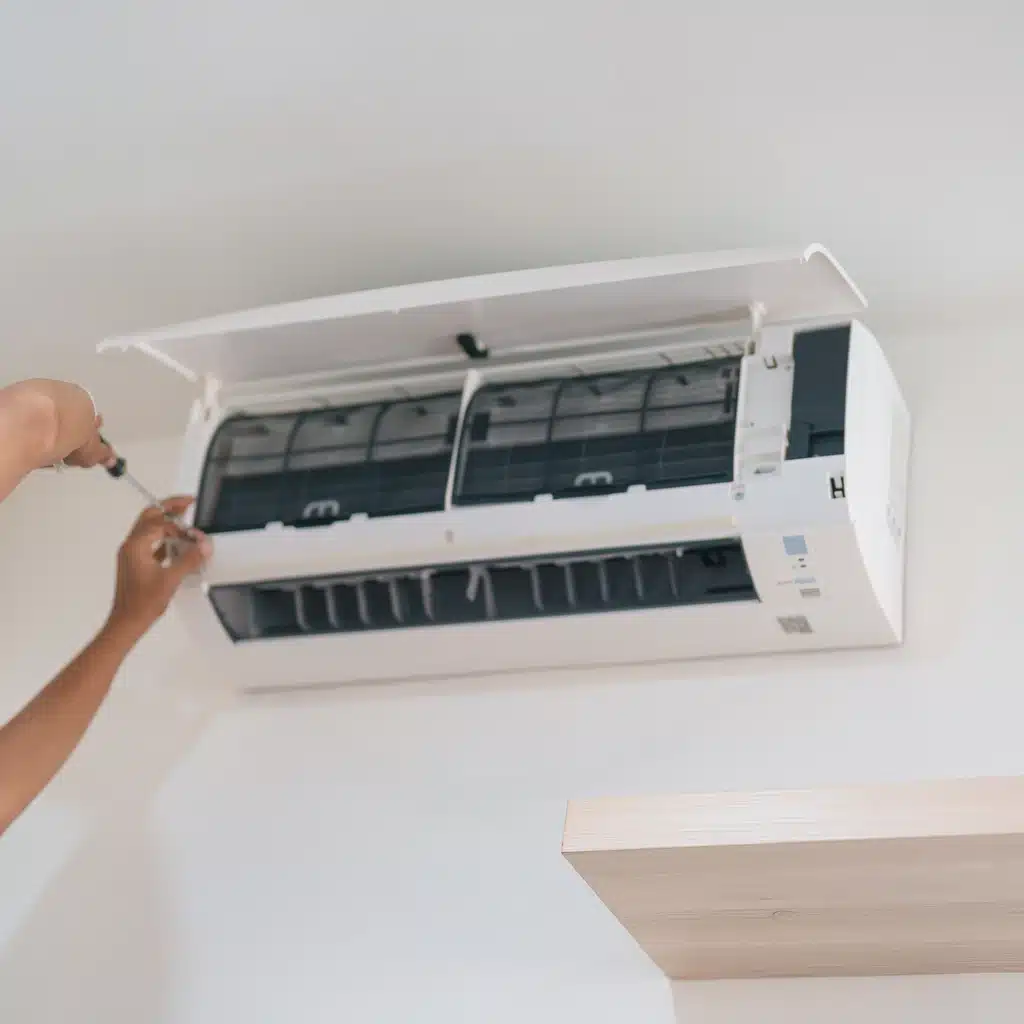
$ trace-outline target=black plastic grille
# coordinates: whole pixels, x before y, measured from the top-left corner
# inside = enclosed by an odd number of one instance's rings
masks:
[[[542,555],[528,560],[420,567],[371,574],[292,579],[212,588],[209,595],[226,630],[234,641],[340,633],[357,633],[406,628],[529,619],[715,603],[758,600],[740,541],[732,539],[686,546],[635,548],[583,554]]]
[[[531,383],[486,386],[476,393],[469,408],[455,500],[456,504],[487,504],[529,500],[544,493],[559,497],[620,492],[637,485],[653,488],[731,481],[732,477],[739,358],[650,370]]]
[[[443,509],[461,397],[459,392],[419,399],[349,408],[333,408],[286,415],[232,418],[224,423],[211,446],[200,494],[196,525],[211,532],[260,528],[274,521],[299,526],[320,524],[359,515],[386,516]]]
[[[453,502],[465,505],[526,501],[543,494],[567,497],[623,491],[632,486],[673,487],[731,481],[740,360],[727,359],[679,366],[536,382],[483,386],[472,399],[463,430]],[[317,525],[360,515],[375,517],[442,510],[454,454],[461,393],[345,408],[329,408],[281,415],[233,417],[221,426],[210,448],[200,492],[196,523],[209,532],[257,529],[274,522],[297,526]]]

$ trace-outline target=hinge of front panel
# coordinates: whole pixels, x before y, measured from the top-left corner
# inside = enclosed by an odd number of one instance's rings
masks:
[[[219,379],[209,374],[204,374],[197,379],[198,394],[192,406],[191,417],[193,421],[199,420],[208,421],[219,411],[222,384]]]
[[[750,308],[751,336],[741,367],[734,454],[734,494],[741,496],[746,485],[754,478],[777,475],[781,470],[788,442],[794,365],[793,356],[793,328],[764,324],[765,308],[757,305]]]
[[[219,379],[210,374],[204,374],[201,378],[200,382],[202,390],[202,399],[205,406],[212,407],[216,407],[219,403],[219,397],[222,385]]]
[[[750,323],[750,333],[749,340],[745,348],[745,355],[753,355],[758,351],[765,312],[765,307],[760,303],[752,303],[748,308]]]

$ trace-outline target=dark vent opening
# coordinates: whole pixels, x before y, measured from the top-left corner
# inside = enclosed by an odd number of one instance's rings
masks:
[[[274,521],[295,526],[315,526],[360,515],[375,517],[430,512],[443,508],[461,398],[459,392],[356,407],[330,408],[266,417],[239,416],[223,422],[213,440],[201,484],[196,520],[198,526],[213,533],[261,528]]]
[[[644,599],[656,603],[670,603],[678,597],[679,592],[676,576],[680,559],[661,555],[642,556],[638,561],[643,589]]]
[[[301,605],[301,625],[310,632],[321,632],[329,629],[331,624],[329,612],[327,591],[323,588],[315,586],[307,586],[300,588],[298,595]]]
[[[348,633],[615,612],[758,599],[740,541],[730,539],[693,545],[545,555],[514,561],[417,567],[364,576],[284,580],[211,588],[210,597],[225,628],[234,641],[321,634]]]
[[[430,585],[432,592],[432,621],[439,623],[464,623],[483,620],[486,616],[485,603],[485,596],[479,583],[473,589],[470,568],[450,568],[433,573],[430,579]]]
[[[845,449],[846,396],[850,337],[850,325],[802,332],[794,337],[794,372],[790,429],[787,459],[798,459],[843,454]]]
[[[637,602],[638,596],[636,585],[636,575],[631,559],[623,557],[608,559],[605,567],[608,579],[609,601],[614,605],[632,605]]]
[[[328,595],[332,611],[332,629],[358,629],[362,623],[357,592],[355,586],[339,586],[329,585],[325,588]]]
[[[725,359],[674,367],[517,384],[497,384],[482,387],[474,396],[469,408],[454,501],[466,505],[527,501],[546,493],[558,498],[622,492],[633,486],[656,488],[727,482],[732,479],[736,397],[741,360]]]
[[[396,609],[388,582],[384,580],[369,580],[362,585],[365,599],[366,615],[369,628],[390,628],[401,624],[400,609]]]
[[[425,625],[431,620],[427,605],[425,589],[421,579],[413,577],[411,578],[399,578],[396,583],[402,604],[403,612],[403,624],[409,626]]]
[[[582,611],[598,611],[605,607],[609,600],[606,582],[606,565],[602,562],[576,562],[570,566],[576,607]]]
[[[266,637],[295,635],[302,632],[297,612],[295,593],[292,589],[270,587],[255,591],[252,612],[252,626],[257,635]]]
[[[540,598],[540,604],[546,615],[553,615],[562,614],[570,610],[572,606],[570,599],[569,574],[565,565],[556,564],[539,564],[536,568]]]
[[[490,576],[496,602],[498,618],[519,618],[541,613],[544,607],[539,603],[539,587],[535,585],[535,573],[528,568],[520,567],[497,567],[490,570]]]

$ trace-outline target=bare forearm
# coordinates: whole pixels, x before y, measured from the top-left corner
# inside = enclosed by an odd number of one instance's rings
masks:
[[[177,497],[143,511],[119,550],[114,604],[106,625],[89,645],[9,723],[0,729],[0,836],[61,768],[81,739],[110,688],[118,669],[133,647],[166,610],[175,593],[186,577],[199,572],[211,552],[210,540],[197,530],[183,530],[176,521],[192,503],[191,498]],[[174,556],[166,558],[173,543]]]
[[[129,623],[112,620],[80,654],[13,719],[0,730],[0,835],[31,802],[60,769],[78,744],[107,694],[119,668],[139,637],[139,630]]]
[[[57,433],[57,408],[52,394],[48,392],[43,382],[27,381],[0,389],[0,502],[13,491],[25,476],[45,463],[48,451],[54,444]]]
[[[74,465],[86,467],[108,462],[113,454],[97,433],[100,422],[89,393],[77,385],[55,380],[37,379],[22,382],[0,389],[0,502],[33,470],[69,458]]]

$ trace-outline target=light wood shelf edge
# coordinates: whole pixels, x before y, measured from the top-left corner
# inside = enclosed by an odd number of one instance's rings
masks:
[[[971,972],[1024,970],[1024,778],[962,779],[846,789],[705,794],[571,801],[567,810],[562,852],[577,871],[665,973],[674,979]]]

